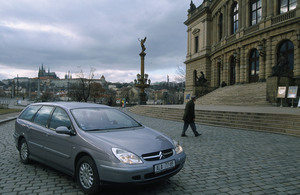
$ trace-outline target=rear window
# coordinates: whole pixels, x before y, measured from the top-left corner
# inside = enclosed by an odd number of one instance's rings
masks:
[[[21,113],[22,114],[18,117],[21,119],[31,121],[36,112],[40,109],[41,106],[31,106],[27,108]]]

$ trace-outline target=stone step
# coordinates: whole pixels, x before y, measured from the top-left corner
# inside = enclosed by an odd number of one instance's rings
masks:
[[[234,105],[249,106],[253,105],[260,106],[271,106],[271,104],[266,101],[266,84],[265,82],[261,82],[259,83],[255,83],[236,85],[228,86],[221,88],[219,88],[206,95],[201,97],[196,100],[195,104],[198,105]]]
[[[300,136],[300,116],[291,114],[274,114],[270,113],[236,112],[231,112],[208,110],[195,110],[196,118],[196,123],[204,125],[228,127],[232,128],[253,130],[262,131],[292,135],[296,136]],[[182,122],[182,118],[184,111],[183,109],[175,108],[144,106],[140,105],[129,108],[130,112],[151,117],[164,119],[178,121]]]

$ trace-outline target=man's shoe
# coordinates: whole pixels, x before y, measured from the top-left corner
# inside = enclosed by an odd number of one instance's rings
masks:
[[[200,133],[199,133],[194,136],[197,137],[201,135]]]
[[[182,135],[180,136],[182,137],[186,137],[188,136],[184,134]]]

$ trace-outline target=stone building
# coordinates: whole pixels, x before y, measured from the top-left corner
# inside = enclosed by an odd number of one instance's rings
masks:
[[[195,73],[200,73],[202,70],[207,80],[207,85],[212,88],[220,87],[222,83],[229,85],[257,82],[266,82],[269,77],[274,75],[274,69],[282,63],[281,60],[283,58],[285,62],[285,70],[284,75],[278,75],[288,77],[300,81],[300,0],[204,0],[202,4],[198,7],[191,1],[187,19],[184,23],[187,27],[187,54],[185,63],[186,65],[186,94],[191,94],[195,93],[196,82]]]

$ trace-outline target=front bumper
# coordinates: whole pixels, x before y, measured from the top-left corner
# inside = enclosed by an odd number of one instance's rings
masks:
[[[118,164],[110,165],[106,164],[106,165],[101,164],[101,162],[96,162],[98,169],[100,180],[104,182],[123,183],[150,183],[169,178],[177,173],[183,168],[186,158],[185,152],[180,153],[182,154],[175,155],[169,158],[157,161],[146,161],[142,164],[134,165],[127,165],[119,163]],[[154,165],[174,160],[176,161],[174,168],[163,171],[158,173],[154,173]]]

